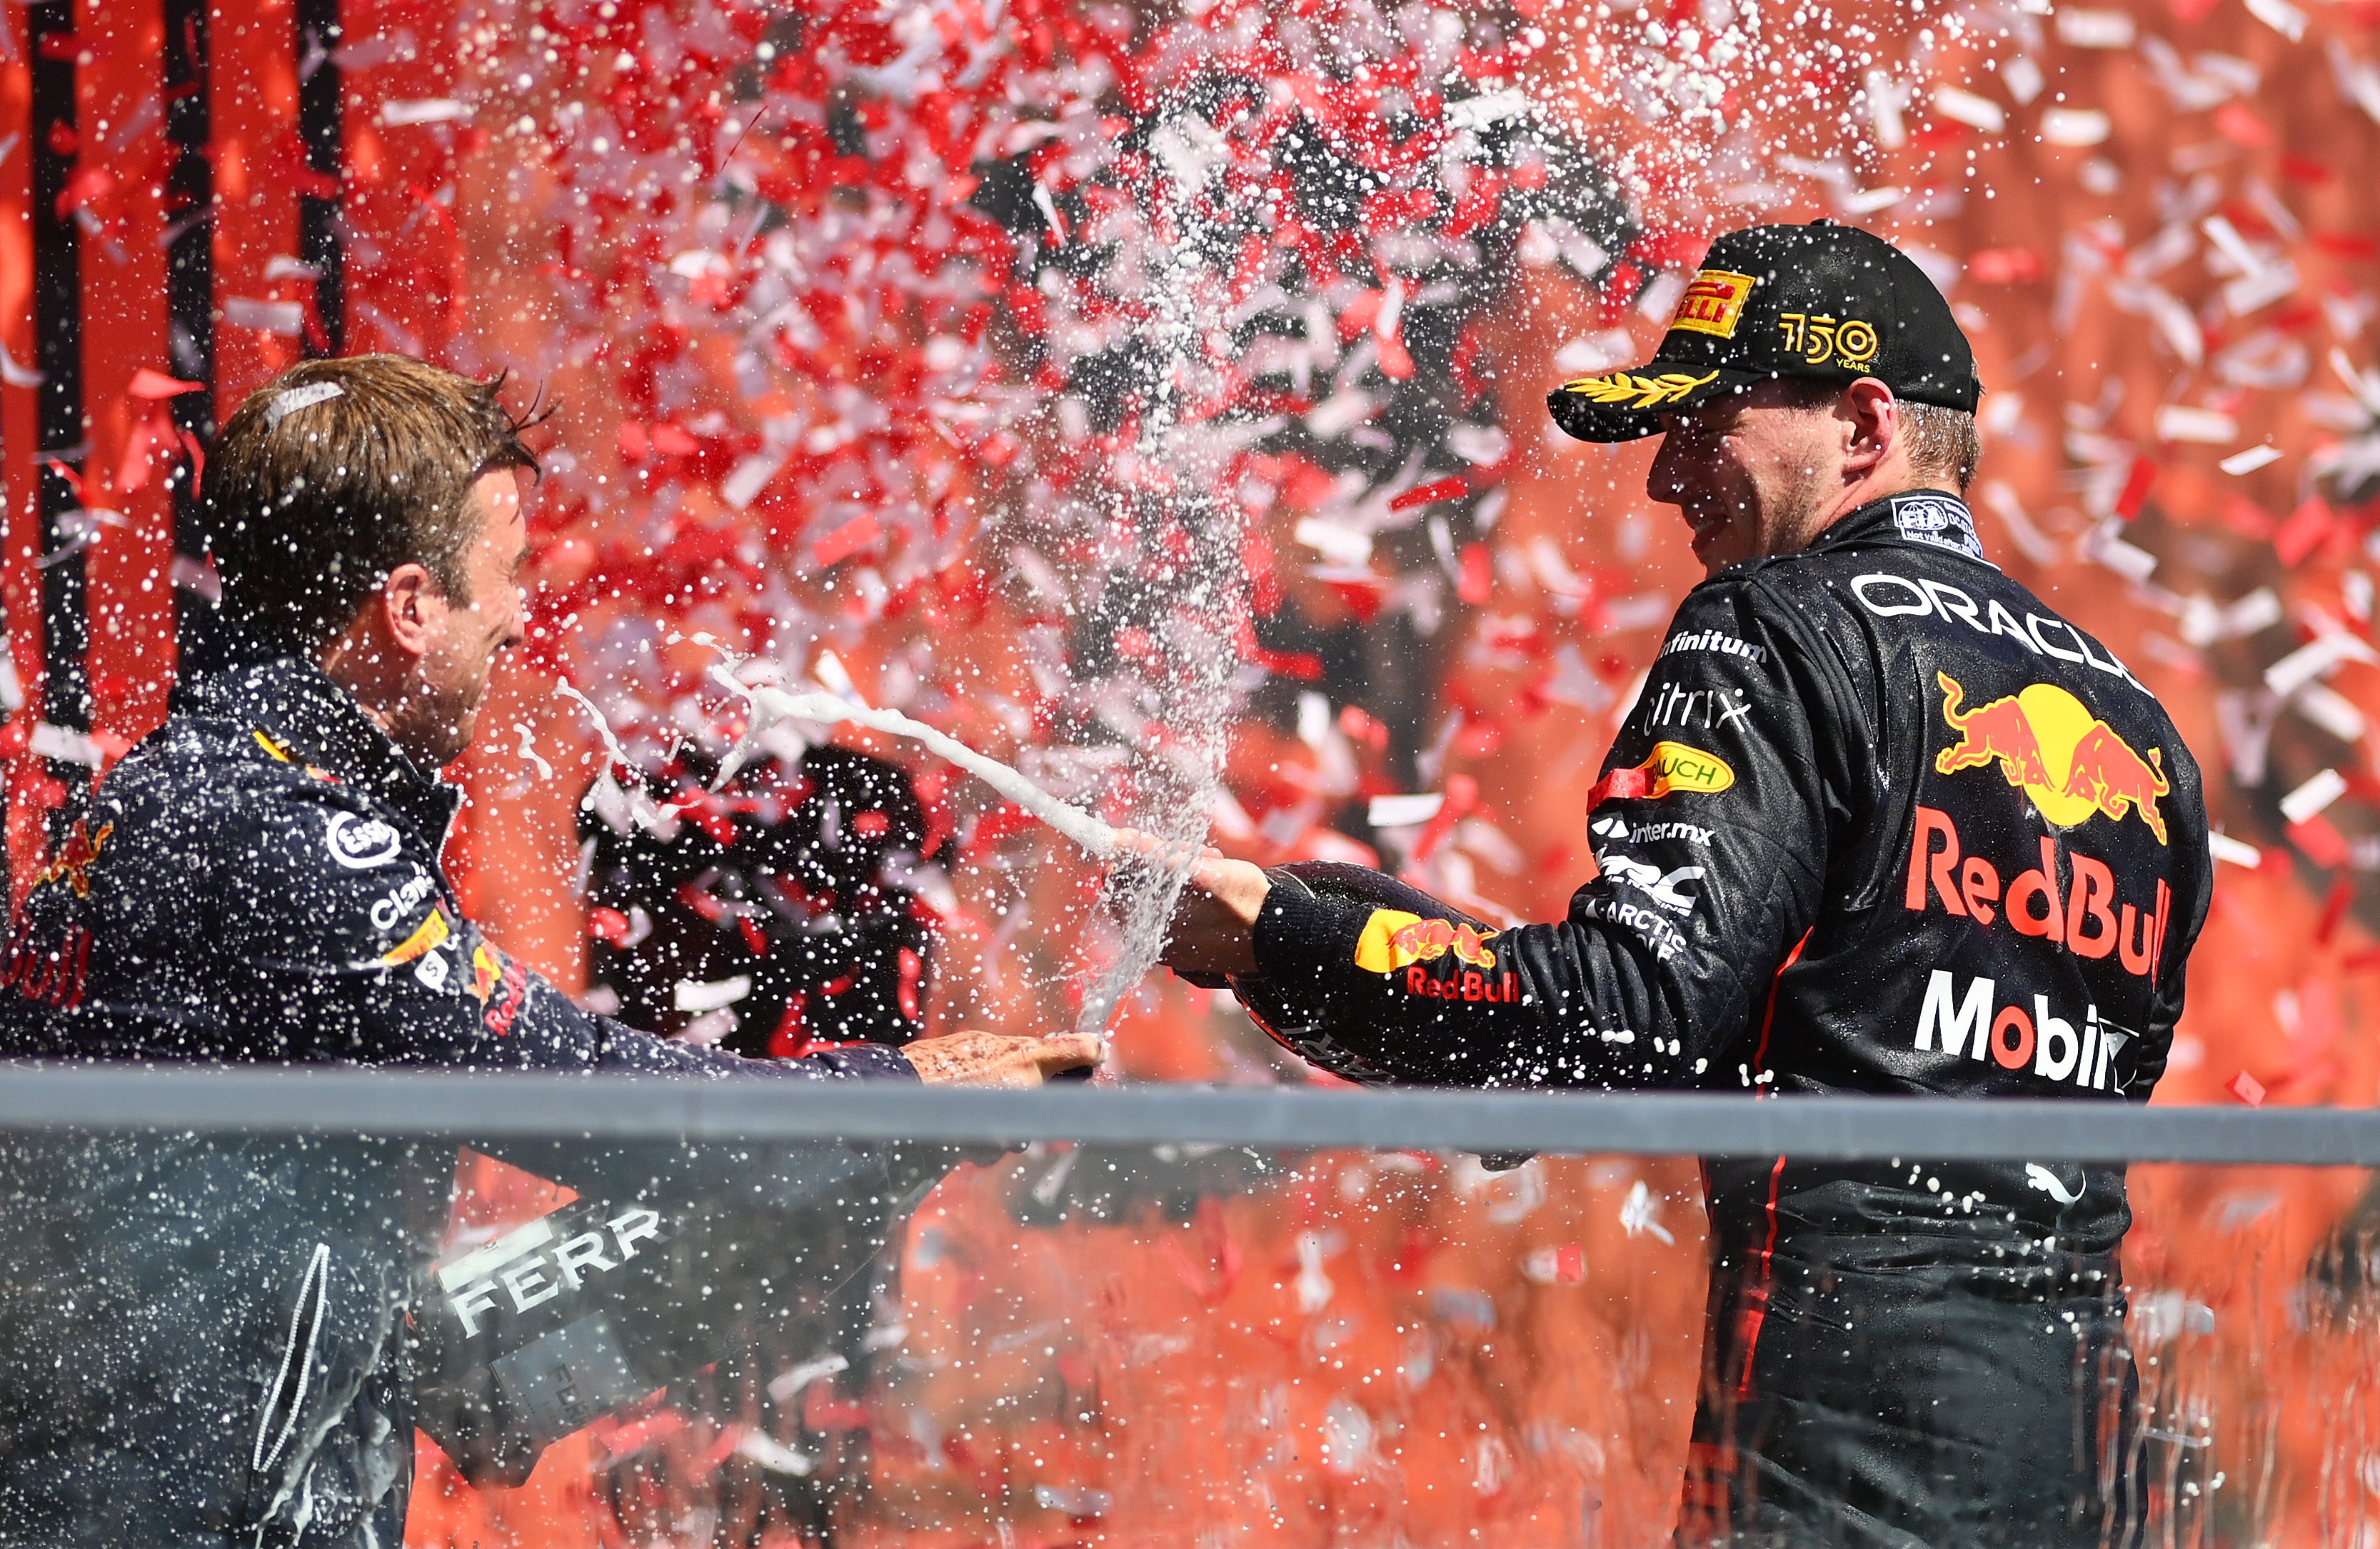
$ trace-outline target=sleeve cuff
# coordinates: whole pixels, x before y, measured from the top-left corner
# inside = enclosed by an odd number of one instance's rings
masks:
[[[806,1055],[839,1079],[918,1080],[915,1067],[896,1047],[872,1043],[852,1043]]]

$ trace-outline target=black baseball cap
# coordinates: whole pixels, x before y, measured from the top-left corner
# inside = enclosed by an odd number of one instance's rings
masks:
[[[1581,440],[1611,443],[1658,433],[1663,414],[1692,409],[1779,376],[1844,383],[1875,376],[1901,398],[1973,412],[1981,393],[1972,348],[1940,290],[1907,255],[1872,233],[1823,219],[1805,226],[1762,226],[1730,233],[1714,242],[1681,299],[1658,354],[1647,365],[1573,379],[1548,394],[1548,409],[1561,430]]]

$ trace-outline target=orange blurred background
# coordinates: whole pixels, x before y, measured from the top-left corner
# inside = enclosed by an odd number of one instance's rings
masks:
[[[1920,250],[1947,284],[1982,363],[1985,457],[1973,504],[1992,558],[2110,645],[2164,701],[2207,773],[2210,813],[2231,839],[2160,1103],[2370,1105],[2377,1083],[2373,870],[2380,864],[2380,653],[2373,650],[2380,233],[2380,10],[2367,4],[2155,0],[2055,9],[2042,5],[1845,7],[1772,28],[1815,62],[1855,26],[1925,64],[1882,152],[1858,165],[1824,155],[1856,77],[1814,65],[1805,116],[1780,113],[1762,165],[1731,169],[1609,87],[1624,20],[1536,17],[1551,37],[1531,88],[1591,124],[1599,150],[1639,155],[1646,257],[1674,270],[1730,226],[1836,214]],[[1682,1161],[1552,1159],[1493,1178],[1463,1158],[1349,1155],[1309,1159],[1291,1182],[1207,1202],[1193,1218],[1020,1231],[1004,1204],[1039,1159],[954,1175],[908,1229],[898,1294],[908,1344],[860,1417],[871,1460],[834,1542],[866,1544],[1666,1543],[1698,1362],[1702,1249],[1694,1169]],[[11,874],[28,876],[59,793],[31,741],[43,712],[41,479],[37,324],[31,216],[34,64],[73,62],[78,173],[59,206],[81,231],[82,506],[112,515],[86,548],[91,734],[103,757],[157,723],[173,665],[172,433],[135,372],[179,379],[164,295],[165,173],[165,0],[90,0],[38,44],[27,23],[50,6],[0,6],[0,422],[8,528],[0,601],[27,705],[7,723]],[[1477,805],[1419,874],[1512,918],[1553,919],[1589,870],[1582,802],[1673,603],[1696,577],[1672,517],[1644,498],[1645,447],[1594,448],[1548,433],[1539,404],[1573,340],[1619,328],[1648,354],[1660,322],[1540,266],[1488,323],[1513,460],[1485,592],[1456,616],[1444,709],[1463,711],[1439,788],[1468,779]],[[2363,1196],[2360,1173],[2137,1167],[2127,1267],[2157,1412],[2212,1447],[2192,1475],[2225,1484],[2174,1509],[2182,1537],[2206,1543],[2358,1543],[2380,1502],[2372,1311],[2329,1305],[2308,1270]],[[342,18],[346,348],[402,349],[479,372],[540,357],[538,199],[552,171],[499,135],[502,61],[528,11],[431,0],[347,0]],[[308,348],[307,335],[228,322],[315,298],[299,255],[301,43],[295,0],[252,0],[211,20],[214,393],[218,412]],[[571,989],[585,985],[574,814],[601,750],[547,689],[571,642],[545,639],[511,664],[486,724],[522,727],[559,773],[533,782],[508,738],[477,748],[458,772],[471,798],[447,859],[494,938]],[[473,1492],[425,1445],[409,1543],[443,1546],[709,1541],[726,1522],[684,1516],[629,1536],[591,1483],[628,1457],[667,1457],[691,1511],[735,1454],[734,1425],[655,1412],[572,1437],[520,1492]],[[1228,1005],[1157,975],[1114,1025],[1117,1069],[1141,1079],[1245,1080],[1266,1056]],[[1330,789],[1337,751],[1378,774],[1361,734],[1307,740],[1252,722],[1234,744],[1226,776],[1251,812],[1283,783]],[[549,431],[581,468],[626,476],[606,356],[599,349],[540,376],[566,408]],[[458,1231],[550,1209],[552,1190],[482,1160],[467,1165]],[[943,646],[1014,677],[998,606]],[[625,515],[548,534],[547,579],[566,576]],[[1548,690],[1564,646],[1575,646],[1607,691],[1600,712]],[[1259,860],[1346,849],[1324,829],[1276,843],[1256,829],[1225,843]],[[1559,607],[1564,577],[1621,577],[1619,612]],[[1318,617],[1344,616],[1345,596],[1283,563],[1281,582]],[[871,635],[863,683],[925,625],[914,617]],[[2336,799],[2293,822],[2282,804],[2329,770]],[[978,995],[965,1014],[1048,1015],[1048,1004]],[[476,119],[386,111],[466,98],[487,104]],[[1287,508],[1264,518],[1272,554],[1301,554]],[[990,716],[952,729],[1006,751]],[[2237,474],[2222,463],[2261,445],[2278,456]]]

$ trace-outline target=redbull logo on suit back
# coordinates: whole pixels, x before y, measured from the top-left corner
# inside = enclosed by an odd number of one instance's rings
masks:
[[[2162,959],[2173,893],[2161,876],[2137,903],[2118,898],[2119,882],[2109,864],[2074,849],[2064,852],[2070,884],[2061,889],[2059,848],[2049,836],[2039,836],[2037,864],[2012,873],[1984,855],[1965,852],[1958,825],[1950,813],[1921,804],[1915,807],[1904,904],[1909,910],[1924,911],[1937,908],[1987,929],[2007,928],[2095,961],[2115,957],[2126,972],[2151,979]],[[2036,860],[2029,854],[2014,863]]]
[[[2020,787],[2045,819],[2059,827],[2074,827],[2096,813],[2119,821],[2135,811],[2161,845],[2168,843],[2168,829],[2156,801],[2172,788],[2162,769],[2162,750],[2152,747],[2144,760],[2108,726],[2066,689],[2043,682],[1970,710],[1962,710],[1963,689],[1956,678],[1937,672],[1944,696],[1942,716],[1961,738],[1937,756],[1936,770],[1943,775],[1997,762],[2010,786]]]

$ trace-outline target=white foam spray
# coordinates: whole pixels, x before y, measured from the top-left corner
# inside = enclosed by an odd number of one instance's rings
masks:
[[[1120,853],[1115,829],[1060,799],[1012,767],[979,752],[934,727],[895,711],[869,707],[821,690],[789,692],[772,686],[743,684],[722,665],[712,667],[710,677],[747,702],[747,729],[722,763],[713,788],[720,788],[741,767],[768,729],[787,719],[826,724],[847,722],[917,741],[939,756],[960,766],[1100,860],[1116,860]]]

